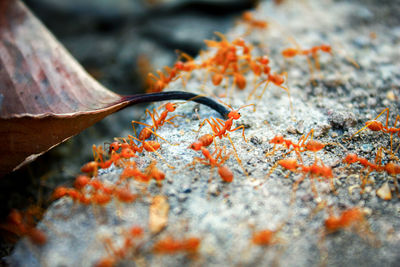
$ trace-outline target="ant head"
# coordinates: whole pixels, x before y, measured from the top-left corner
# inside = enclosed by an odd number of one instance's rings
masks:
[[[331,53],[331,51],[332,49],[330,45],[321,45],[320,48],[323,52],[330,53]]]
[[[179,70],[183,70],[184,66],[184,63],[181,61],[177,61],[175,64],[175,68]]]
[[[166,104],[166,110],[169,110],[167,111],[172,112],[176,110],[177,106],[177,104],[171,103],[170,102]]]
[[[241,116],[241,115],[238,111],[234,110],[233,109],[230,113],[229,111],[228,118],[232,118],[234,120],[238,120]]]
[[[194,151],[199,151],[202,147],[203,146],[201,142],[199,141],[197,141],[193,143],[188,147],[191,149],[196,150]]]
[[[283,136],[282,135],[278,135],[276,136],[272,139],[269,141],[269,143],[274,144],[279,144],[277,145],[283,144],[284,140]]]
[[[111,153],[113,151],[117,151],[120,147],[121,146],[118,142],[114,142],[110,144],[109,147],[109,153]]]
[[[348,154],[343,161],[344,162],[348,164],[352,164],[356,162],[357,162],[358,158],[357,154],[350,153],[352,154]]]

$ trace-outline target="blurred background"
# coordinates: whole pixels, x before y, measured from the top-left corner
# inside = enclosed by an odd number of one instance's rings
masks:
[[[146,88],[147,74],[171,65],[177,60],[177,49],[194,57],[205,47],[204,40],[215,38],[214,32],[227,32],[243,12],[256,7],[258,0],[25,0],[24,2],[91,75],[107,88],[119,94],[132,94],[143,93]],[[139,120],[144,114],[145,106],[135,106],[121,111],[110,116],[42,156],[34,162],[0,180],[0,223],[4,220],[12,208],[23,210],[32,205],[45,209],[49,195],[57,185],[71,185],[81,166],[92,159],[92,144],[101,145],[105,142],[112,142],[114,137],[126,135],[132,133],[131,120]],[[10,254],[13,238],[0,229],[0,257]]]

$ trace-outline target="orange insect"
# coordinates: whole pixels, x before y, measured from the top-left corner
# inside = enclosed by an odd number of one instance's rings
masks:
[[[394,123],[393,127],[388,127],[389,115],[389,108],[385,108],[379,115],[372,120],[366,122],[364,127],[363,127],[352,135],[349,139],[350,140],[357,134],[364,130],[368,128],[369,130],[374,131],[381,131],[385,133],[389,133],[390,135],[390,151],[391,155],[393,155],[392,151],[393,135],[396,134],[399,138],[400,136],[400,127],[398,128],[396,127],[396,123],[400,121],[400,115],[397,115]],[[386,111],[386,120],[385,125],[381,124],[383,123],[377,120],[381,115],[385,113]]]
[[[138,197],[137,195],[130,192],[129,189],[125,188],[116,188],[113,193],[114,196],[120,201],[125,203],[129,203],[134,202],[137,198]]]
[[[165,179],[165,174],[156,167],[156,161],[153,161],[147,168],[147,174],[146,174],[149,180],[152,179],[154,179],[159,186],[161,186],[161,182]]]
[[[267,28],[269,23],[263,20],[258,20],[254,18],[252,12],[247,11],[243,13],[241,18],[241,22],[247,24],[247,30],[244,35],[245,36],[251,33],[253,29],[261,29],[263,30]]]
[[[399,199],[400,197],[400,190],[399,185],[397,179],[397,175],[400,174],[400,165],[398,164],[392,163],[394,162],[389,162],[383,166],[384,171],[385,171],[390,175],[393,177],[394,183],[396,190],[396,192]]]
[[[166,66],[163,68],[166,70],[167,74],[166,76],[162,71],[158,70],[156,71],[159,77],[158,77],[151,73],[148,74],[149,82],[151,78],[154,81],[152,85],[147,91],[148,92],[159,92],[163,91],[164,88],[169,85],[169,83],[179,78],[180,77],[176,77],[177,73],[177,69],[173,68],[172,69]]]
[[[26,217],[30,214],[20,212],[20,211],[13,209],[9,214],[7,218],[7,222],[0,224],[0,228],[5,230],[19,237],[23,237],[24,236],[28,237],[31,241],[33,243],[40,246],[44,245],[47,241],[47,237],[45,233],[41,230],[33,226],[33,222],[32,218]]]
[[[201,147],[202,155],[203,154],[204,158],[196,157],[195,157],[193,162],[192,163],[193,166],[196,162],[199,162],[206,165],[210,165],[211,167],[211,172],[213,167],[217,167],[218,168],[218,172],[222,180],[226,182],[232,182],[233,180],[233,174],[231,170],[227,167],[223,165],[225,161],[230,157],[226,154],[224,158],[221,153],[225,151],[225,146],[223,150],[222,148],[217,149],[212,153],[207,149],[205,147]],[[211,182],[211,177],[210,180]]]
[[[213,132],[213,136],[222,139],[222,137],[227,137],[227,135],[230,140],[229,133],[227,132],[232,132],[238,130],[238,129],[242,129],[242,133],[243,139],[247,142],[245,137],[244,132],[245,129],[243,125],[241,125],[233,129],[232,130],[233,121],[236,120],[240,119],[241,115],[238,111],[243,108],[254,105],[255,104],[251,104],[243,106],[236,110],[234,110],[229,106],[232,110],[233,111],[230,111],[228,115],[228,119],[226,121],[218,118],[214,119],[215,118],[211,118],[211,122],[209,119],[205,119],[200,125],[199,131],[202,126],[207,122],[210,126]]]
[[[130,135],[128,135],[129,140],[130,139],[132,146],[134,143],[133,139],[134,140],[141,142],[143,144],[140,147],[136,146],[135,147],[136,152],[142,153],[144,149],[145,150],[148,152],[152,152],[158,155],[164,162],[170,168],[174,169],[175,167],[169,164],[160,153],[157,152],[157,150],[162,146],[156,141],[148,141],[140,140]]]
[[[270,246],[279,243],[280,239],[276,236],[283,226],[281,226],[276,230],[271,230],[267,229],[255,232],[252,236],[252,243],[259,246]]]
[[[139,170],[134,162],[131,162],[128,166],[124,168],[123,172],[121,173],[120,178],[122,180],[132,177],[137,180],[141,182],[149,182],[149,177],[144,173]]]
[[[306,151],[311,151],[315,153],[319,151],[327,145],[313,139],[314,130],[312,129],[306,134],[308,135],[302,135],[296,143],[288,139],[286,139],[281,135],[277,135],[272,138],[269,142],[269,143],[273,144],[273,148],[271,152],[267,153],[266,156],[270,156],[270,155],[275,153],[277,144],[278,145],[284,145],[286,149],[290,149],[289,150],[285,155],[285,156],[289,154],[293,151],[295,152],[299,160],[303,163],[303,160],[300,153]],[[310,140],[306,143],[305,144],[306,140],[310,137]]]
[[[137,239],[141,238],[144,232],[142,227],[138,226],[132,226],[127,230],[123,231],[124,240],[122,246],[117,249],[110,238],[105,238],[104,241],[107,251],[109,255],[98,260],[95,265],[97,267],[110,267],[114,266],[120,260],[127,258],[129,254],[134,252],[135,248],[137,248],[139,244],[136,243]]]
[[[367,223],[363,213],[360,209],[361,208],[354,207],[356,208],[351,208],[342,212],[339,216],[330,216],[326,219],[324,223],[326,229],[328,233],[333,233],[338,231],[342,229],[349,228],[353,226],[365,225]]]
[[[112,163],[117,163],[119,160],[119,155],[115,153],[111,153],[111,159],[104,161],[103,156],[104,155],[106,154],[101,146],[96,147],[96,145],[92,146],[94,161],[89,162],[82,166],[81,169],[82,172],[91,174],[96,177],[98,174],[98,168],[104,169],[110,167]]]
[[[316,198],[318,197],[318,193],[313,180],[315,178],[321,177],[330,180],[331,190],[335,193],[335,188],[333,182],[333,175],[332,168],[323,164],[322,160],[319,166],[317,158],[312,165],[306,166],[308,165],[299,164],[296,159],[283,159],[278,161],[278,164],[282,167],[292,172],[296,172],[303,173],[303,176],[294,182],[293,186],[293,190],[292,201],[293,202],[295,198],[295,194],[299,186],[304,180],[309,173],[311,180],[311,188],[313,193]]]
[[[301,55],[307,56],[307,62],[309,66],[310,72],[312,76],[312,80],[314,80],[314,73],[312,63],[309,57],[310,56],[313,58],[317,71],[320,71],[319,54],[320,51],[326,53],[332,54],[332,49],[330,45],[323,44],[318,46],[314,46],[309,49],[301,49],[299,45],[296,43],[297,48],[289,48],[285,49],[282,51],[282,55],[286,58],[292,58],[296,56]]]
[[[197,253],[201,243],[201,239],[194,237],[187,238],[182,240],[177,240],[171,237],[168,237],[158,241],[154,244],[153,249],[155,253],[164,254],[185,253],[193,254]]]
[[[229,134],[229,132],[232,132],[237,130],[242,129],[242,135],[245,142],[247,142],[244,134],[245,126],[241,125],[233,129],[232,128],[233,122],[234,120],[238,120],[241,116],[241,115],[238,111],[243,108],[254,105],[255,104],[250,104],[241,107],[237,110],[233,110],[232,107],[228,105],[232,110],[233,111],[230,111],[228,115],[228,119],[226,121],[218,118],[211,118],[211,121],[208,119],[203,120],[197,132],[201,129],[206,122],[209,124],[213,132],[213,138],[220,137],[218,138],[222,139],[222,137],[228,137],[229,140],[234,150],[235,156],[236,159],[244,172],[247,173],[243,166],[239,157],[238,156],[237,151]]]
[[[400,199],[399,185],[396,177],[400,172],[400,165],[393,162],[389,162],[382,166],[382,148],[377,150],[377,154],[375,159],[375,163],[370,162],[365,158],[360,157],[356,154],[352,153],[348,154],[342,161],[348,165],[353,164],[358,162],[363,166],[363,170],[367,170],[367,175],[362,179],[362,183],[361,187],[362,189],[361,193],[363,193],[366,185],[368,181],[367,179],[370,172],[374,171],[378,172],[382,172],[384,171],[393,177],[397,195]]]

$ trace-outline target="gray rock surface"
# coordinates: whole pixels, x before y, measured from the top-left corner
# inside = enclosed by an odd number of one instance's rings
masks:
[[[157,159],[157,167],[167,175],[162,187],[150,182],[145,194],[143,183],[128,181],[128,188],[141,196],[134,203],[126,204],[113,200],[105,206],[84,206],[66,198],[55,201],[48,210],[39,226],[48,236],[48,242],[42,247],[34,245],[26,238],[19,242],[8,260],[15,266],[91,266],[110,253],[107,243],[110,239],[116,248],[123,245],[126,230],[133,225],[143,226],[145,232],[136,250],[118,262],[118,266],[150,265],[155,266],[203,265],[210,266],[234,265],[255,266],[317,266],[323,264],[334,266],[396,266],[399,260],[400,242],[400,202],[394,192],[392,200],[384,201],[376,195],[376,190],[386,183],[394,190],[394,178],[383,172],[372,172],[369,177],[372,183],[366,185],[365,192],[361,195],[360,165],[347,167],[341,162],[347,153],[355,153],[374,162],[377,149],[381,146],[390,150],[390,138],[388,133],[365,131],[346,142],[342,141],[364,125],[365,121],[375,118],[385,107],[390,108],[389,127],[393,124],[398,111],[400,69],[398,45],[400,41],[399,27],[393,26],[393,12],[388,10],[400,8],[397,4],[390,8],[371,0],[364,5],[352,2],[310,0],[306,1],[287,1],[278,6],[263,1],[255,15],[270,22],[268,30],[255,30],[245,37],[246,41],[260,45],[251,51],[255,56],[266,54],[270,57],[272,70],[278,72],[287,71],[293,109],[291,113],[289,98],[285,91],[271,84],[261,100],[246,100],[253,86],[251,73],[247,77],[247,86],[244,91],[235,90],[232,99],[222,98],[236,108],[256,102],[256,111],[249,107],[243,109],[236,125],[245,124],[246,144],[239,130],[230,134],[248,176],[244,172],[235,159],[232,147],[228,139],[217,140],[220,146],[224,146],[231,155],[226,164],[234,173],[233,183],[223,183],[216,170],[198,163],[193,169],[187,166],[199,153],[187,148],[196,140],[200,121],[193,111],[198,108],[200,119],[218,117],[217,113],[193,103],[181,103],[174,114],[183,115],[172,120],[178,127],[166,124],[156,132],[174,145],[163,142],[160,154],[176,169],[170,169],[159,157],[146,152],[135,160],[141,170],[151,162],[150,156]],[[290,173],[279,166],[273,169],[286,150],[271,154],[272,146],[269,141],[279,133],[294,142],[312,129],[316,130],[313,138],[326,143],[335,143],[316,153],[326,166],[332,166],[337,194],[332,192],[328,181],[315,179],[318,197],[312,193],[309,176],[300,185],[293,204],[291,200],[293,183],[304,174]],[[325,43],[333,45],[333,55],[320,54],[321,72],[315,71],[316,83],[311,82],[306,58],[300,57],[285,61],[281,55],[282,49],[293,46],[292,37],[304,48]],[[179,238],[195,236],[202,240],[197,256],[183,254],[165,255],[156,254],[151,250],[154,243],[167,236]],[[335,214],[352,207],[359,207],[365,214],[367,221],[349,229],[326,235],[323,221],[329,216],[329,207]],[[166,195],[170,207],[167,228],[155,235],[148,230],[149,210],[152,198],[157,195]],[[186,90],[206,94],[219,95],[225,92],[224,86],[215,87],[209,82],[202,84],[205,70],[195,70],[186,86]],[[278,230],[275,244],[263,247],[252,244],[251,240],[253,232],[265,229]],[[108,184],[115,184],[122,170],[114,165],[105,170],[100,170],[99,179]],[[226,35],[230,40],[243,35],[247,28],[240,23]],[[311,165],[314,161],[313,153],[303,153],[304,165]],[[182,83],[180,79],[170,85],[169,90],[182,89]],[[199,134],[211,133],[211,129],[206,124]],[[383,163],[387,163],[390,157],[384,152]],[[394,136],[394,148],[399,144],[399,138]],[[130,125],[127,129],[121,136],[129,135]],[[359,64],[359,68],[354,67],[353,60]],[[384,122],[385,114],[379,119]]]

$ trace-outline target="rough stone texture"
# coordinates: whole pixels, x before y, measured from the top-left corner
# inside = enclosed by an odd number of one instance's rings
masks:
[[[244,167],[248,173],[247,177],[234,158],[231,145],[227,139],[218,140],[219,146],[225,146],[232,155],[226,163],[236,176],[231,184],[222,182],[215,168],[198,164],[192,169],[187,166],[198,153],[186,148],[196,139],[199,122],[194,111],[198,107],[201,119],[219,116],[205,107],[190,103],[180,104],[175,113],[183,116],[173,120],[179,127],[166,124],[157,133],[175,145],[162,142],[161,154],[176,169],[170,169],[156,156],[159,168],[165,172],[166,178],[161,188],[151,182],[146,193],[131,205],[114,202],[103,207],[78,205],[66,198],[54,202],[38,226],[48,234],[48,242],[42,247],[35,246],[26,238],[19,242],[9,260],[12,264],[28,266],[90,266],[106,255],[105,239],[111,238],[115,246],[122,245],[124,230],[133,225],[139,225],[147,229],[151,196],[164,195],[168,197],[170,209],[167,229],[155,236],[146,231],[137,254],[120,262],[121,266],[148,264],[154,266],[205,265],[210,266],[233,265],[249,265],[317,266],[323,263],[334,266],[394,266],[399,262],[400,238],[400,203],[395,193],[392,200],[384,201],[376,196],[376,191],[387,181],[393,190],[393,178],[384,173],[372,172],[364,193],[360,194],[360,166],[347,167],[341,162],[345,155],[351,152],[374,161],[378,147],[390,148],[389,134],[365,131],[346,142],[342,141],[363,126],[365,121],[372,119],[386,107],[390,108],[389,126],[393,125],[395,116],[400,113],[398,104],[400,71],[399,50],[400,32],[393,22],[398,4],[389,8],[371,0],[364,5],[353,2],[311,1],[287,1],[278,7],[266,1],[256,12],[257,16],[271,22],[267,31],[256,30],[246,37],[246,41],[262,44],[254,49],[254,55],[269,54],[272,70],[277,72],[286,71],[294,108],[291,113],[287,94],[280,88],[270,85],[261,101],[246,100],[253,87],[253,77],[249,73],[247,88],[242,91],[234,90],[234,99],[222,99],[236,108],[249,103],[257,103],[255,113],[250,106],[241,110],[242,118],[235,124],[245,124],[247,143],[243,139],[239,130],[231,136]],[[264,155],[272,150],[269,140],[279,133],[294,142],[313,128],[316,132],[314,137],[322,142],[333,143],[316,155],[328,166],[333,166],[337,195],[333,194],[327,181],[316,182],[319,198],[314,198],[308,177],[299,187],[294,204],[290,203],[293,182],[303,175],[290,173],[278,167],[267,177],[272,168],[286,151],[280,151],[268,157]],[[329,213],[324,204],[335,212],[356,206],[364,210],[372,234],[359,227],[357,231],[343,231],[325,236],[323,224]],[[280,53],[284,48],[292,46],[288,38],[294,38],[304,48],[323,43],[332,44],[334,51],[333,56],[321,54],[321,71],[314,74],[319,80],[315,85],[311,82],[306,59],[301,57],[285,62]],[[189,257],[182,254],[167,256],[153,254],[151,248],[155,241],[170,235],[177,237],[199,236],[202,241],[197,257]],[[205,71],[196,70],[185,88],[190,91],[218,95],[225,92],[223,87],[217,88],[208,82],[201,91]],[[262,248],[251,244],[252,233],[257,230],[267,229],[274,230],[281,226],[277,244]],[[110,183],[116,183],[122,170],[113,166],[100,172],[99,178]],[[231,40],[247,31],[243,25],[237,25],[227,36]],[[143,169],[151,162],[148,152],[137,160],[139,168]],[[140,193],[143,185],[131,180],[129,187],[134,192]],[[311,165],[314,160],[314,154],[304,154],[305,164]],[[170,85],[171,90],[181,89],[183,83],[179,80]],[[211,132],[208,126],[204,126],[199,134]],[[361,66],[356,69],[351,60],[355,61]],[[394,148],[400,141],[394,137]],[[384,164],[390,158],[384,153]]]

